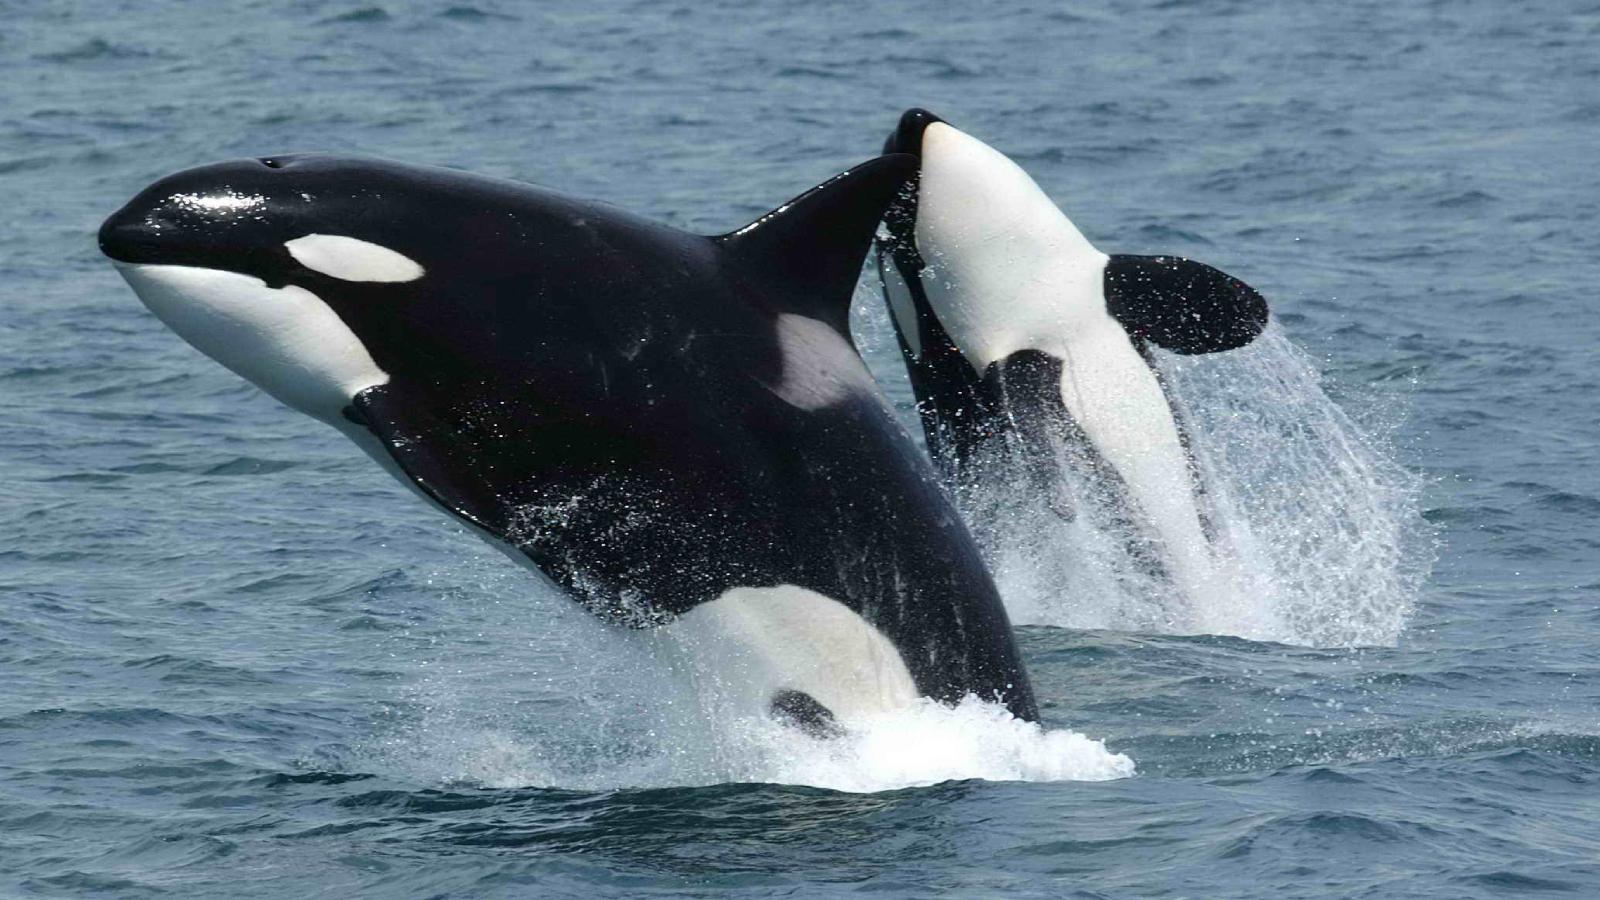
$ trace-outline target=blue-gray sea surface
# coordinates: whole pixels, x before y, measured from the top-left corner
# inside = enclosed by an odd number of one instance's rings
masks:
[[[707,895],[1133,897],[1600,897],[1600,466],[1596,466],[1600,245],[1600,6],[1582,0],[1304,3],[1150,0],[1083,3],[381,2],[0,2],[0,864],[0,896],[434,897]],[[647,641],[606,630],[407,493],[332,430],[289,411],[182,343],[146,312],[94,247],[97,223],[147,182],[178,168],[236,156],[313,149],[380,155],[535,181],[706,232],[726,231],[871,154],[906,106],[924,105],[1017,158],[1102,249],[1195,256],[1247,279],[1273,301],[1278,324],[1262,344],[1226,358],[1164,361],[1200,431],[1251,587],[1210,597],[1219,635],[1172,634],[1158,598],[1094,576],[1105,549],[1083,533],[1042,540],[1025,515],[990,496],[992,557],[1045,709],[1045,733],[974,715],[839,749],[712,733]],[[867,284],[856,311],[863,344],[903,413],[910,404]]]

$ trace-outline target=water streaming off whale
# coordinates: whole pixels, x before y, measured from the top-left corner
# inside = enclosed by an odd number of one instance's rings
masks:
[[[1435,557],[1431,529],[1420,517],[1420,478],[1396,463],[1382,407],[1359,422],[1330,397],[1312,360],[1275,326],[1252,344],[1226,353],[1186,356],[1154,350],[1155,363],[1186,431],[1199,478],[1215,567],[1186,582],[1161,567],[1161,550],[1079,441],[1055,439],[1050,444],[1053,494],[1037,492],[1038,477],[1020,469],[1035,462],[996,440],[952,487],[968,522],[980,538],[1014,622],[1074,628],[1229,635],[1308,646],[1391,645],[1396,642]],[[858,292],[854,324],[861,341],[887,356],[894,332],[869,295]],[[874,370],[884,382],[905,381],[891,366]],[[1393,406],[1399,399],[1392,396],[1369,401]]]

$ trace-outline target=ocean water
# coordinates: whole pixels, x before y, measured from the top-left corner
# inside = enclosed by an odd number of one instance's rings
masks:
[[[1600,281],[1600,4],[1577,2],[1263,4],[1217,0],[940,4],[246,2],[191,4],[0,2],[0,630],[0,896],[432,897],[707,896],[1440,897],[1600,895],[1600,493],[1596,286]],[[1183,600],[1128,573],[1113,531],[1087,515],[1063,525],[995,484],[970,501],[1045,710],[1042,729],[978,704],[914,710],[832,743],[717,718],[648,636],[609,631],[416,500],[331,430],[285,409],[185,345],[150,317],[95,249],[94,228],[135,190],[170,170],[223,158],[310,149],[373,154],[531,180],[708,232],[727,230],[869,155],[908,105],[924,105],[1018,159],[1102,249],[1191,255],[1247,279],[1273,302],[1276,324],[1257,345],[1224,357],[1163,360],[1218,505],[1229,579]],[[910,405],[874,286],[864,281],[856,309],[857,337],[902,413]]]

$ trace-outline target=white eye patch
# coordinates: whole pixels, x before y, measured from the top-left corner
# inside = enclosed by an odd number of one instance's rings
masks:
[[[294,259],[306,268],[343,281],[397,283],[415,280],[424,274],[423,267],[405,255],[383,246],[351,237],[338,235],[309,234],[284,243],[286,248]]]

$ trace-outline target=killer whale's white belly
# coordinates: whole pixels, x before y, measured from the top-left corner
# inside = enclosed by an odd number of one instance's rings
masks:
[[[926,265],[920,279],[929,304],[947,334],[981,379],[990,366],[1026,349],[1044,352],[1062,362],[1060,393],[1064,407],[1095,450],[1123,480],[1129,496],[1166,552],[1166,561],[1181,584],[1193,588],[1212,576],[1212,553],[1202,525],[1187,454],[1164,389],[1125,328],[1109,312],[1104,288],[1109,257],[1097,249],[1018,166],[998,152],[940,122],[925,131],[914,238]],[[916,330],[907,320],[901,332]]]
[[[861,616],[833,598],[795,585],[735,588],[684,613],[661,630],[688,658],[692,675],[703,682],[704,693],[743,715],[764,714],[779,692],[795,691],[808,695],[832,713],[842,725],[911,705],[920,695],[905,662],[892,642]]]
[[[1173,575],[1187,587],[1197,587],[1212,577],[1213,564],[1210,544],[1203,529],[1189,459],[1169,403],[1157,377],[1121,326],[1106,315],[1104,321],[1076,331],[1052,351],[1062,360],[1061,395],[1066,410],[1095,450],[1116,472],[1163,547]]]

